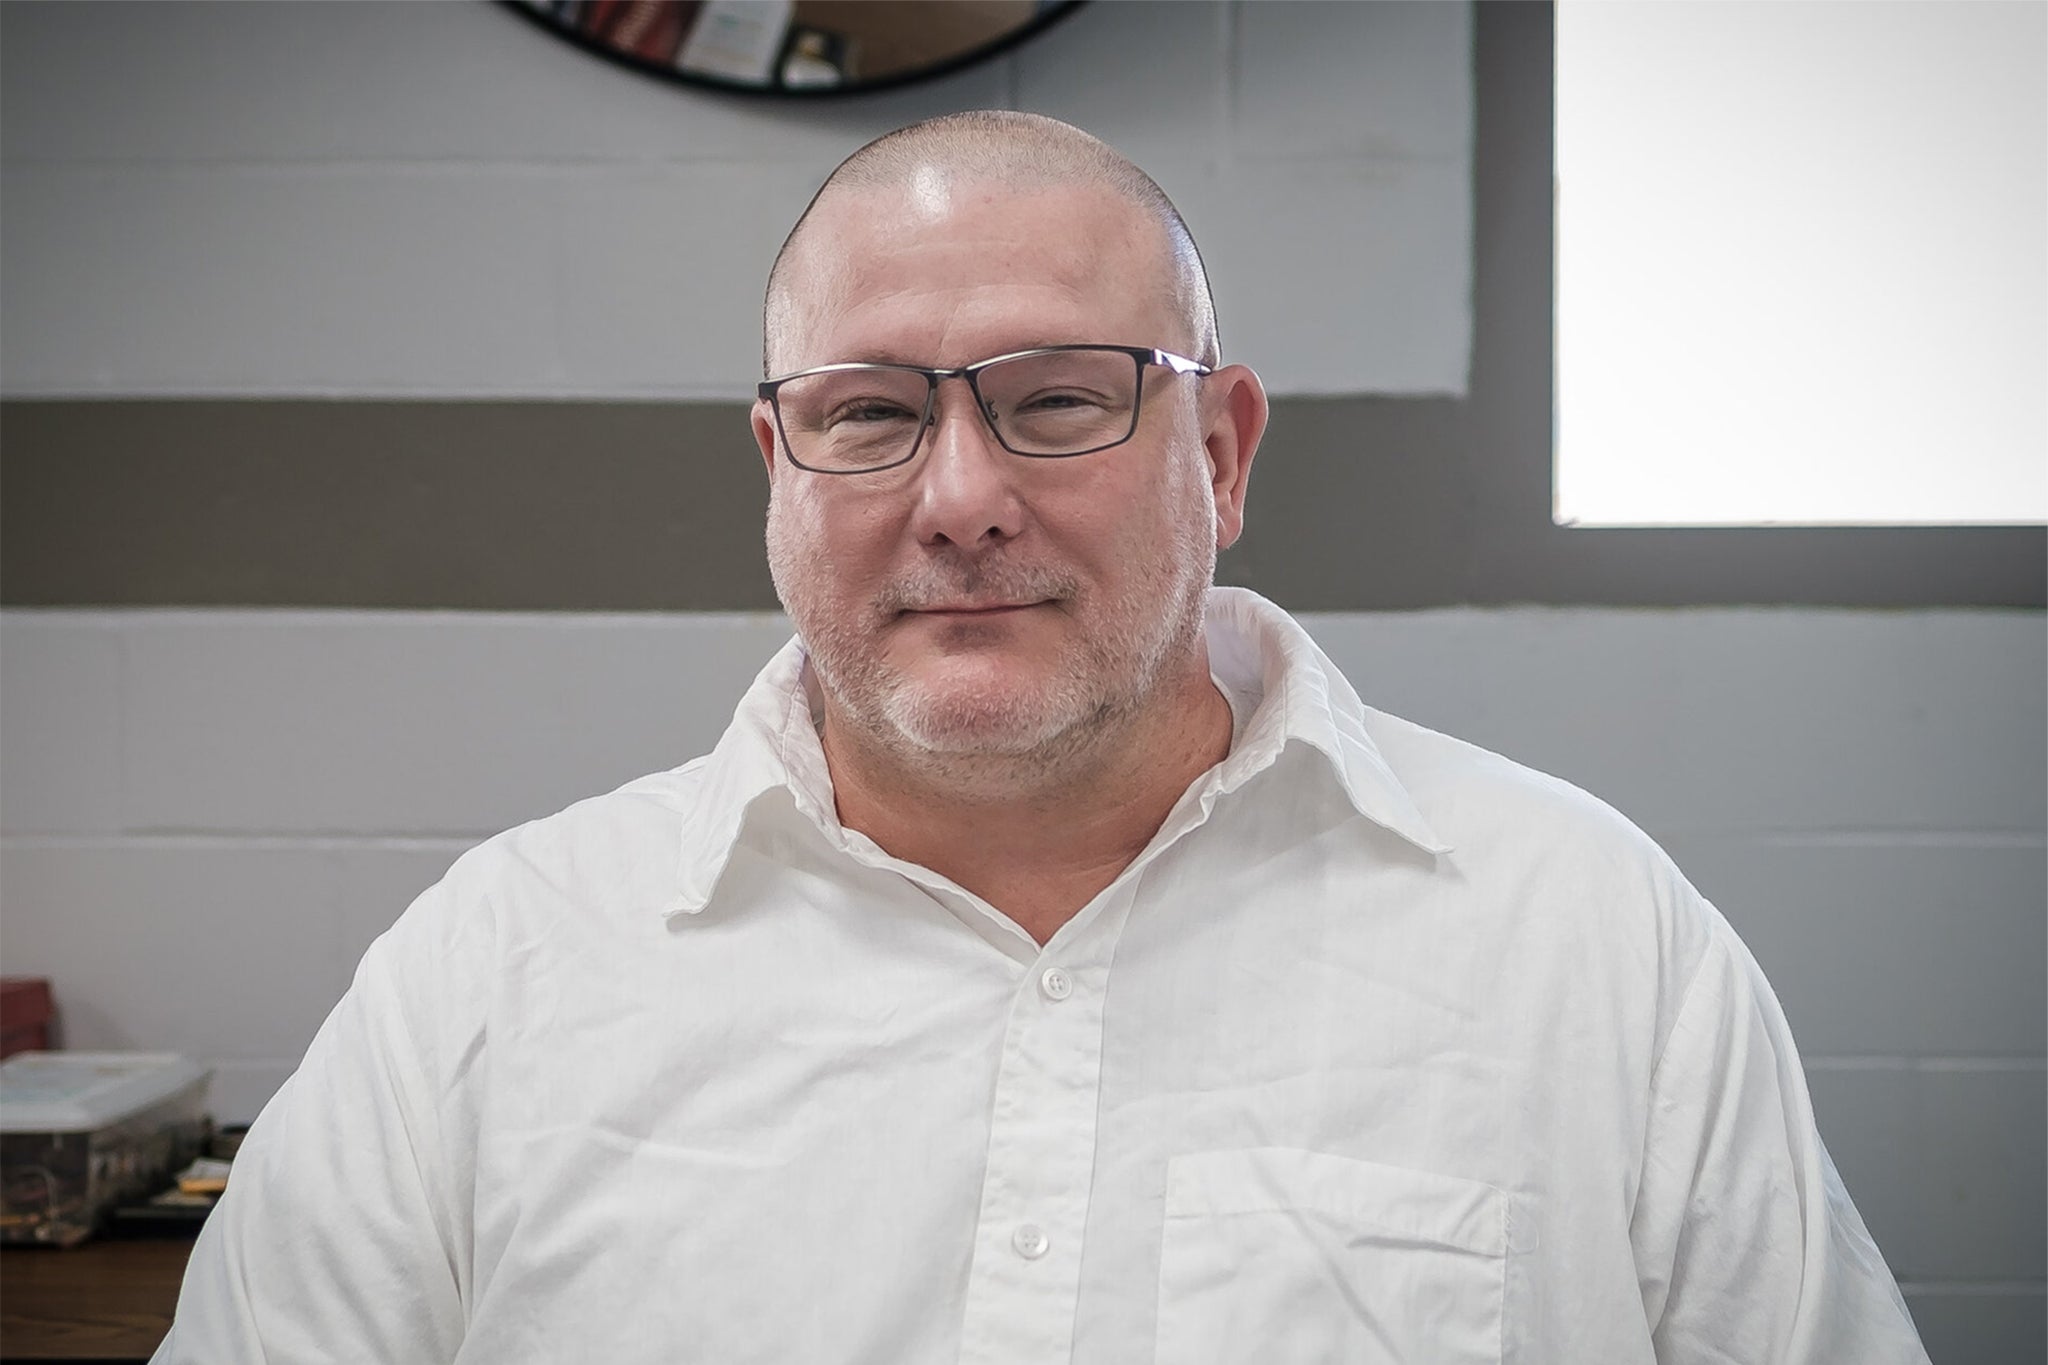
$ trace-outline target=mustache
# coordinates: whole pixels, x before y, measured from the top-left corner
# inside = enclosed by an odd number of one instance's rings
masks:
[[[1078,594],[1079,582],[1070,572],[1051,565],[1026,565],[1003,560],[967,560],[937,559],[928,561],[885,586],[875,597],[875,608],[887,615],[922,609],[934,604],[965,601],[1020,602],[1068,599]]]

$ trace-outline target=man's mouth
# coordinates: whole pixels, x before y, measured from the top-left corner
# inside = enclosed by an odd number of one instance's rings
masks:
[[[1025,602],[957,602],[937,603],[906,609],[906,614],[970,617],[991,617],[1022,612],[1038,606],[1047,605],[1047,600],[1039,599]]]

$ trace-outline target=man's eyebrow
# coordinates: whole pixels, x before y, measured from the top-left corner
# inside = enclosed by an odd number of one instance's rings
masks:
[[[927,357],[883,347],[857,351],[827,363],[854,363],[900,365],[922,368],[946,369],[950,367],[933,364]],[[990,358],[1032,350],[1075,344],[1097,344],[1076,338],[1034,340],[1008,346],[1000,350],[977,356],[962,363],[973,364]]]
[[[844,357],[842,361],[832,363],[856,363],[906,365],[922,368],[926,367],[923,359],[908,352],[880,348],[852,352]]]

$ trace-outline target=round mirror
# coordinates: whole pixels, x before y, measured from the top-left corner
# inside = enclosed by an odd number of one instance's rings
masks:
[[[643,72],[689,83],[757,93],[815,96],[867,91],[937,76],[996,54],[1079,8],[1083,0],[505,0],[513,9],[580,47]]]

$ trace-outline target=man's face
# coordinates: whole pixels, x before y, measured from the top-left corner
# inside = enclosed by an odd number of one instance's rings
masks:
[[[1048,755],[1138,711],[1167,677],[1199,665],[1202,607],[1218,544],[1218,505],[1203,435],[1201,379],[1146,366],[1137,433],[1125,445],[1072,459],[1031,460],[1003,451],[979,416],[965,382],[942,381],[935,420],[915,461],[896,469],[838,477],[798,469],[777,452],[771,412],[757,403],[753,424],[772,478],[767,550],[777,591],[805,641],[828,698],[828,723],[845,722],[893,753],[1005,756]],[[1083,342],[1187,349],[1187,322],[1175,313],[1159,229],[1132,207],[1100,189],[1064,188],[1018,193],[987,185],[919,181],[911,190],[850,193],[818,206],[791,281],[790,326],[773,360],[777,374],[839,361],[891,361],[946,369],[1034,346]],[[1226,509],[1224,535],[1236,534],[1235,506]]]

